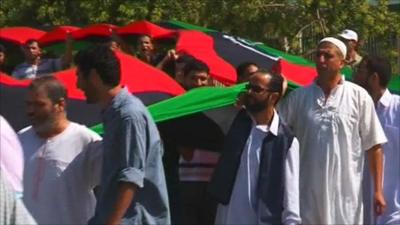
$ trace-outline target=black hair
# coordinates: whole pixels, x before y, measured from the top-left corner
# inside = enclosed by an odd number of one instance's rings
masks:
[[[379,77],[379,83],[381,87],[387,87],[391,79],[391,73],[392,71],[390,62],[387,58],[379,56],[366,56],[363,58],[363,62],[365,63],[368,74],[376,73]]]
[[[24,46],[27,46],[33,43],[37,43],[40,48],[40,46],[39,41],[36,39],[29,39],[25,41]]]
[[[260,67],[255,63],[251,62],[245,62],[241,63],[238,67],[237,65],[236,72],[237,76],[239,77],[243,77],[245,72],[248,67],[253,66],[258,67],[256,68]]]
[[[270,80],[268,88],[269,92],[276,92],[280,95],[275,103],[275,105],[277,104],[282,96],[284,79],[282,75],[278,73],[274,73],[269,71],[270,70],[262,69],[262,68],[257,71],[251,74],[254,74],[252,75],[259,74],[267,76],[270,76],[271,79]]]
[[[0,52],[1,52],[5,53],[6,49],[5,48],[1,43],[0,46]]]
[[[115,54],[107,45],[97,44],[92,46],[87,49],[79,51],[77,55],[75,56],[74,61],[77,66],[79,71],[82,72],[83,78],[87,79],[91,70],[94,69],[97,73],[104,84],[111,87],[115,87],[120,83],[121,75],[120,61]]]
[[[176,60],[175,63],[184,63],[186,64],[191,62],[195,60],[196,60],[193,56],[185,54],[182,54],[184,55],[180,55]]]
[[[43,75],[41,76],[36,78],[32,80],[31,84],[29,85],[28,89],[33,91],[44,90],[45,90],[47,96],[53,103],[57,103],[62,99],[67,99],[67,90],[63,84],[53,76],[51,75]]]
[[[188,62],[184,67],[183,72],[184,76],[186,76],[191,72],[195,71],[196,72],[207,72],[205,73],[209,74],[209,70],[210,70],[208,66],[202,61],[196,59],[192,59],[194,60]]]

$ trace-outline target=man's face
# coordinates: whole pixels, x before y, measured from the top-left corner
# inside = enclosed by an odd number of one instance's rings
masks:
[[[31,60],[35,59],[41,56],[41,50],[37,42],[31,42],[31,43],[24,46],[24,52],[26,59]]]
[[[93,81],[92,77],[98,75],[93,73],[96,73],[93,69],[91,70],[89,75],[86,79],[83,75],[83,73],[78,66],[77,73],[77,79],[76,84],[77,88],[83,91],[86,98],[86,102],[90,104],[93,103],[97,103],[100,101],[99,100],[95,86],[93,83]]]
[[[209,75],[207,72],[197,71],[192,71],[184,77],[184,85],[187,90],[189,90],[195,88],[206,86],[208,86],[209,79]]]
[[[110,49],[113,51],[120,50],[120,45],[115,41],[110,41],[109,44]]]
[[[319,76],[329,74],[337,74],[342,69],[345,64],[344,58],[340,52],[340,50],[334,45],[328,42],[323,42],[318,46],[315,58],[316,68]]]
[[[255,113],[265,110],[271,104],[271,93],[269,90],[270,78],[269,76],[261,75],[257,73],[250,77],[248,85],[246,87],[247,91],[244,96],[244,104],[249,111]]]
[[[143,53],[149,53],[153,51],[154,50],[154,46],[150,37],[146,36],[142,36],[142,38],[141,36],[138,42],[139,46],[139,51]]]
[[[254,65],[249,65],[251,66],[248,66],[244,72],[242,77],[238,78],[240,79],[239,81],[240,83],[249,81],[249,79],[252,74],[258,70],[258,67]]]
[[[37,130],[44,130],[48,128],[57,121],[57,114],[61,112],[61,107],[59,103],[53,103],[47,95],[46,91],[42,89],[36,90],[29,90],[26,100],[26,104],[27,114],[30,121],[33,127]]]
[[[4,64],[5,62],[5,56],[4,52],[0,52],[0,66]]]
[[[362,87],[367,90],[369,90],[370,89],[368,80],[369,78],[368,70],[367,69],[366,62],[364,61],[362,61],[358,66],[356,71],[354,72],[353,79],[354,82]]]

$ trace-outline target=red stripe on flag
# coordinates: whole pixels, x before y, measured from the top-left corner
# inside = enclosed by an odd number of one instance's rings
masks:
[[[317,75],[317,70],[313,67],[304,66],[291,63],[283,59],[279,59],[278,63],[276,65],[273,69],[283,75],[286,79],[295,83],[299,85],[304,86],[312,83]]]
[[[217,54],[214,49],[214,40],[209,36],[201,32],[197,31],[179,31],[179,38],[176,47],[177,51],[191,55],[196,58],[202,61],[208,65],[210,69],[210,75],[219,81],[227,85],[231,85],[236,83],[236,73],[235,69],[232,65],[228,63]]]

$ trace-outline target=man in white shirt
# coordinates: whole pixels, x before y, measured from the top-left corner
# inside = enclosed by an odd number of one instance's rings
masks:
[[[42,58],[42,50],[40,46],[38,41],[34,39],[27,40],[22,48],[25,58],[25,62],[20,64],[15,67],[12,73],[12,76],[18,79],[32,79],[38,76],[52,73],[69,67],[72,61],[72,39],[71,35],[68,35],[66,41],[66,50],[64,55],[60,58]]]
[[[371,210],[373,189],[370,186],[370,181],[367,176],[365,187],[368,196],[364,196],[367,207],[366,206],[367,221],[372,224],[392,224],[390,225],[400,224],[400,96],[390,93],[387,87],[391,79],[391,66],[389,60],[385,58],[377,56],[366,56],[361,62],[354,77],[355,82],[366,89],[374,101],[376,110],[380,121],[385,132],[388,142],[383,146],[384,154],[384,163],[383,188],[385,199],[387,203],[387,208],[383,215],[375,218]]]
[[[281,103],[279,111],[284,119],[293,130],[300,143],[300,212],[304,224],[363,224],[362,177],[364,165],[364,152],[367,151],[374,182],[376,193],[374,197],[376,214],[382,214],[386,204],[383,196],[382,185],[382,155],[381,145],[387,141],[375,111],[372,99],[364,89],[350,82],[345,81],[339,71],[345,66],[346,44],[335,38],[329,37],[321,40],[317,46],[315,62],[318,75],[314,83],[306,87],[297,89],[288,95]]]
[[[95,133],[82,125],[67,120],[66,113],[66,103],[67,93],[65,87],[55,78],[51,76],[43,76],[33,80],[29,88],[26,102],[28,115],[32,125],[19,131],[19,137],[25,154],[24,185],[24,193],[23,200],[32,215],[39,224],[86,224],[88,220],[94,213],[96,201],[93,190],[100,182],[100,178],[102,159],[101,149],[99,149],[100,137]]]
[[[274,108],[281,96],[284,80],[282,76],[273,74],[263,70],[259,70],[252,75],[247,86],[247,90],[242,99],[245,109],[241,110],[235,119],[227,135],[225,145],[219,161],[212,178],[209,190],[211,195],[219,202],[215,224],[283,224],[288,225],[301,224],[299,208],[299,143],[292,133],[279,117]]]

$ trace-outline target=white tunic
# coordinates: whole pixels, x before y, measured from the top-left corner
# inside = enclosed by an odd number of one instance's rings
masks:
[[[316,83],[306,87],[295,90],[281,103],[279,112],[292,128],[300,143],[300,212],[304,224],[363,224],[362,188],[361,184],[364,162],[364,152],[377,144],[386,143],[386,138],[375,111],[372,99],[364,89],[350,82],[342,81],[331,93],[327,100],[322,90]]]
[[[387,142],[383,147],[384,153],[384,175],[383,179],[384,181],[383,186],[384,194],[387,205],[387,207],[383,215],[377,218],[377,224],[381,224],[400,225],[400,96],[391,94],[387,89],[382,97],[381,97],[376,106],[377,113],[389,142]]]
[[[236,224],[244,225],[249,224],[253,225],[258,224],[258,218],[256,205],[257,199],[256,192],[256,187],[260,163],[260,154],[263,140],[270,131],[273,135],[278,135],[279,115],[275,112],[270,128],[266,125],[256,125],[254,122],[242,154],[231,197],[228,205],[219,204],[218,206],[215,224]],[[296,138],[294,138],[285,160],[284,171],[284,200],[283,204],[284,208],[282,216],[282,224],[289,225],[301,224],[299,205],[299,144]]]
[[[32,127],[25,128],[18,133],[25,153],[24,188],[24,202],[34,218],[40,224],[86,224],[89,218],[94,215],[95,204],[96,204],[93,188],[99,184],[102,160],[101,149],[99,149],[101,143],[98,135],[84,126],[70,122],[67,128],[60,134],[52,138],[46,139],[39,138]]]

